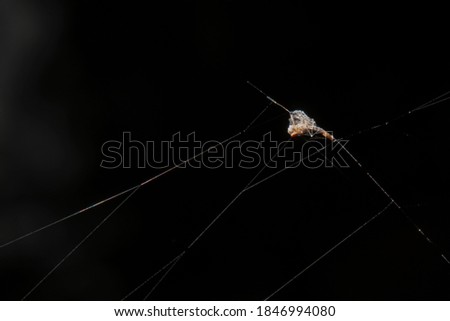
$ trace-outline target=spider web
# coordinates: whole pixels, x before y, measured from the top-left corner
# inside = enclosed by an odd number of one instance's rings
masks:
[[[223,214],[227,212],[232,205],[245,194],[263,183],[273,179],[287,169],[287,166],[263,178],[259,178],[266,167],[262,167],[226,205],[200,232],[190,243],[186,243],[183,250],[166,264],[162,265],[160,269],[146,278],[124,297],[125,300],[139,291],[144,291],[144,299],[150,298],[169,276],[176,271],[175,267],[192,248],[205,237],[211,228],[219,224],[219,220]],[[23,298],[27,299],[39,288],[45,285],[45,281],[97,231],[118,210],[141,188],[148,184],[180,167],[181,163],[144,181],[139,184],[113,195],[54,222],[2,244],[0,248],[4,248],[17,242],[56,225],[121,197],[127,196],[104,218],[42,278],[29,290]],[[355,163],[369,179],[376,190],[385,196],[384,204],[353,230],[338,241],[334,240],[334,245],[324,252],[299,272],[285,282],[267,297],[267,300],[282,290],[323,259],[345,243],[357,233],[378,218],[394,205],[406,216],[424,240],[433,245],[434,250],[438,249],[439,254],[445,263],[449,263],[444,253],[419,226],[397,202],[372,175],[350,151],[346,150]],[[388,126],[416,112],[443,102],[450,98],[447,92],[430,101],[384,123],[372,126],[368,129],[360,130],[349,136],[351,138]],[[253,119],[245,129],[230,137],[222,142],[226,142],[246,133],[255,125],[261,116],[271,106],[268,105]],[[150,288],[148,282],[156,280]],[[383,204],[378,199],[375,204]],[[354,183],[354,178],[349,181]]]
[[[1,6],[0,106],[2,205],[0,212],[1,299],[85,299],[98,300],[137,299],[267,299],[312,300],[449,299],[450,273],[442,254],[449,254],[448,180],[450,176],[446,158],[448,119],[444,105],[411,109],[448,88],[447,9],[434,5],[349,5],[339,2],[329,4],[294,1],[282,2],[202,1],[177,3],[145,2],[128,6],[111,0],[97,6],[82,2],[5,0]],[[207,230],[213,220],[259,171],[234,170],[174,169],[141,187],[141,182],[162,172],[151,169],[100,170],[98,163],[100,144],[130,129],[134,138],[166,139],[176,131],[195,131],[206,139],[223,139],[243,129],[264,107],[266,101],[237,79],[251,79],[292,110],[300,108],[317,121],[319,126],[351,141],[346,146],[362,168],[347,155],[351,168],[267,168]],[[286,140],[287,115],[278,108],[268,108],[239,139],[258,139],[269,130],[280,142]],[[408,218],[392,203],[391,198],[402,207]],[[305,140],[299,139],[294,146],[301,149]],[[388,198],[371,177],[389,194]]]

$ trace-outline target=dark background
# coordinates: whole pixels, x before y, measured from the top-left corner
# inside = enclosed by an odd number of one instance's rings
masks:
[[[376,2],[354,5],[282,1],[47,1],[3,0],[0,6],[0,177],[1,181],[0,242],[4,243],[143,181],[161,171],[149,169],[100,169],[102,143],[112,139],[120,140],[123,131],[131,131],[133,139],[161,141],[180,131],[185,134],[195,131],[200,140],[224,140],[242,129],[266,106],[266,100],[245,83],[249,79],[290,109],[302,108],[323,127],[333,131],[336,137],[344,137],[398,116],[450,89],[448,37],[449,23],[445,8],[429,4],[398,6]],[[191,249],[149,298],[157,300],[258,300],[263,299],[388,204],[388,200],[356,166],[341,173],[333,169],[294,168],[245,193]],[[28,298],[34,300],[119,300],[184,249],[257,172],[236,168],[216,170],[200,169],[179,169],[142,188]],[[449,300],[450,268],[440,257],[440,251],[425,241],[404,215],[393,207],[272,298],[286,300]],[[352,138],[348,146],[354,154],[448,257],[450,253],[448,202],[448,101]],[[0,299],[10,300],[20,299],[122,200],[118,199],[0,250]],[[286,139],[287,118],[281,109],[271,108],[258,123],[259,127],[240,139],[258,139],[268,130],[279,140]],[[156,279],[129,298],[139,300],[155,285]]]

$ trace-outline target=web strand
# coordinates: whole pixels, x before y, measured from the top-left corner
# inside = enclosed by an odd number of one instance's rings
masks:
[[[341,240],[324,253],[311,263],[298,273],[295,275],[280,287],[263,300],[265,301],[268,300],[278,293],[311,268],[336,249],[342,244],[374,220],[379,216],[385,212],[393,203],[392,201],[386,205],[383,209],[367,220],[356,229]]]
[[[115,212],[135,193],[136,193],[139,188],[136,188],[117,206],[97,225],[70,251],[42,278],[38,283],[30,289],[25,296],[21,299],[22,301],[28,298],[40,285],[60,267],[76,250],[96,232]]]
[[[409,116],[414,113],[418,111],[426,109],[446,101],[450,99],[450,97],[444,97],[450,94],[450,90],[439,96],[434,98],[429,101],[398,116],[392,119],[379,124],[374,125],[365,129],[360,130],[349,136],[346,138],[350,138],[364,133],[376,129],[391,125],[393,123],[399,120]]]
[[[279,103],[269,96],[259,88],[249,81],[247,81],[247,85],[248,84],[263,95],[272,103],[280,107],[286,111],[286,112],[291,113],[287,108]]]
[[[159,284],[163,283],[162,282],[165,278],[175,266],[178,262],[183,256],[185,252],[184,251],[181,255],[176,258],[176,259],[162,276],[160,279],[154,286],[147,294],[144,298],[143,300],[146,301],[154,291],[155,291]]]
[[[143,287],[143,286],[149,282],[168,267],[183,256],[184,255],[186,251],[184,251],[182,252],[167,263],[152,275],[149,277],[137,287],[121,299],[121,301],[124,301],[125,300],[132,295],[137,291]]]
[[[344,139],[336,139],[335,142],[339,143],[341,147],[342,147],[358,166],[369,178],[377,187],[390,201],[388,205],[381,211],[364,223],[357,229],[351,233],[341,241],[331,248],[316,260],[313,262],[266,298],[265,300],[269,299],[288,285],[314,265],[337,248],[340,245],[384,212],[392,205],[395,205],[398,210],[403,213],[410,222],[422,236],[425,240],[439,250],[440,256],[446,263],[450,265],[450,261],[444,254],[440,247],[429,238],[395,200],[369,172],[365,170],[361,163],[357,160],[355,156],[349,152],[341,142]],[[247,189],[247,191],[272,178],[289,168],[294,168],[300,164],[306,156],[305,156],[294,165],[289,167],[285,167],[271,175],[251,185]],[[312,156],[322,151],[325,147],[317,150],[309,156]]]
[[[411,217],[394,199],[383,187],[363,166],[356,158],[352,153],[341,144],[342,147],[348,154],[356,163],[359,167],[369,178],[387,198],[391,200],[391,201],[398,209],[408,220],[415,228],[420,235],[431,245],[437,249],[442,257],[446,263],[450,265],[449,261],[444,254],[441,248],[427,235],[423,231],[415,222]]]

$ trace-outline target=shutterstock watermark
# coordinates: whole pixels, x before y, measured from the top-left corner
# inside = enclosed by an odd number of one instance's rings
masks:
[[[102,158],[100,166],[105,169],[126,168],[145,168],[164,169],[172,166],[215,169],[220,168],[234,168],[253,169],[263,164],[270,168],[277,168],[281,166],[292,167],[303,166],[308,168],[331,167],[350,167],[344,159],[346,140],[333,141],[326,139],[314,140],[316,139],[305,140],[300,144],[295,144],[294,140],[280,141],[273,140],[271,132],[265,133],[259,141],[253,140],[240,141],[236,140],[221,142],[212,140],[201,141],[196,138],[195,131],[184,136],[179,132],[175,133],[170,140],[162,141],[141,141],[132,139],[131,132],[123,132],[120,140],[108,140],[101,146]]]

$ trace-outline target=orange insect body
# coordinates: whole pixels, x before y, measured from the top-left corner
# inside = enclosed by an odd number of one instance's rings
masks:
[[[334,140],[334,137],[329,133],[323,129],[317,126],[315,121],[311,118],[306,115],[307,114],[300,110],[297,110],[290,112],[290,115],[288,131],[289,135],[293,138],[307,135],[311,137],[318,135],[321,135],[326,138],[332,141]]]

